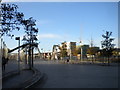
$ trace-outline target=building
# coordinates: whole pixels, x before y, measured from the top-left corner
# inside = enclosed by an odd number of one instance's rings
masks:
[[[60,58],[60,46],[59,45],[55,45],[53,46],[52,55],[51,59],[54,60],[59,60]]]
[[[78,53],[77,51],[78,55],[77,54],[78,58],[79,59],[83,59],[87,58],[87,51],[89,47],[89,45],[80,45],[76,47],[78,48],[77,49]]]
[[[43,59],[47,60],[51,60],[52,52],[46,52],[42,53],[43,55]]]
[[[67,42],[66,46],[67,44],[67,54],[70,58],[71,59],[76,59],[77,55],[76,48],[76,42]]]

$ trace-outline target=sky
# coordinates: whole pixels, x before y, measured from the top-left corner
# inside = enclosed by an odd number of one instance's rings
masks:
[[[118,2],[120,0],[34,0],[34,2]],[[2,0],[2,2],[33,2],[33,0]]]
[[[40,50],[42,47],[44,51],[51,51],[53,46],[61,43],[65,41],[69,42],[74,41],[72,42],[77,42],[77,45],[79,45],[79,41],[82,40],[82,44],[90,44],[91,37],[93,40],[94,47],[95,46],[101,47],[101,40],[103,40],[102,35],[103,33],[104,35],[105,31],[111,31],[113,32],[111,37],[114,37],[115,39],[113,43],[115,43],[117,47],[118,41],[118,3],[116,2],[11,2],[17,4],[19,8],[18,11],[24,13],[26,19],[33,17],[36,21],[36,26],[39,30],[38,35],[39,42],[39,46]],[[15,38],[10,38],[5,36],[4,39],[9,49],[10,48],[11,49],[17,46],[18,45],[18,41],[15,40]],[[24,30],[22,27],[21,29],[18,33],[18,31],[14,31],[11,33],[15,34],[15,37],[18,36],[22,37],[24,34]],[[21,43],[22,45],[22,40]]]

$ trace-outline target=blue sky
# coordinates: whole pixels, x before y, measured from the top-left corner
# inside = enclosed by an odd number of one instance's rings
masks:
[[[90,44],[89,40],[90,42],[91,36],[93,39],[94,45],[99,47],[101,46],[100,43],[102,39],[102,34],[104,34],[107,29],[107,31],[111,31],[113,32],[112,37],[115,37],[115,39],[114,43],[118,44],[117,40],[118,30],[118,9],[117,2],[83,2],[58,2],[54,3],[52,2],[21,2],[17,3],[14,4],[17,4],[19,8],[18,11],[22,12],[25,14],[25,18],[33,17],[36,21],[37,26],[35,26],[39,29],[38,38],[40,43],[39,48],[43,48],[46,51],[51,51],[54,44],[59,44],[64,41],[72,41],[79,42],[80,40],[80,38],[83,42],[83,44]],[[11,48],[16,47],[18,42],[13,39],[15,38],[11,39],[5,36],[4,40],[5,40],[8,47]],[[11,33],[13,33],[17,36],[21,36],[21,38],[24,34],[24,31],[22,27],[20,32],[17,32],[15,31]]]

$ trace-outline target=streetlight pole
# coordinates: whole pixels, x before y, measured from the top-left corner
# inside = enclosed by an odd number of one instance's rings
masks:
[[[82,60],[83,53],[82,46],[81,47],[81,62]]]
[[[33,52],[34,54],[33,49],[34,51],[33,45],[32,46],[32,68],[33,66]],[[33,37],[32,39],[32,44],[33,44]]]
[[[20,74],[20,47],[18,50],[18,70]],[[18,40],[18,48],[20,45],[20,37],[17,37],[14,39]]]
[[[82,45],[82,41],[80,41],[81,45],[81,62],[82,60],[83,52]]]
[[[0,67],[3,67],[1,66],[2,64],[2,41],[3,41],[1,36],[0,35],[1,41],[1,46],[0,55],[1,53],[0,58]],[[2,90],[2,80],[0,80],[0,85],[1,83],[0,88]],[[2,78],[2,73],[0,73],[0,78]],[[0,72],[2,72],[2,68],[0,68]]]
[[[3,39],[1,37],[1,61],[2,59],[3,54],[2,56],[3,53],[3,45],[2,47],[3,43]]]
[[[42,60],[44,57],[43,52],[43,48],[41,48],[42,54]]]

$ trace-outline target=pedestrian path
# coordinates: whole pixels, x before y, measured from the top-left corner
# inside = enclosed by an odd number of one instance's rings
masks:
[[[18,61],[16,60],[9,60],[5,67],[5,71],[2,72],[3,76],[8,73],[14,71],[18,71],[20,69],[21,70],[27,68],[28,68],[28,65],[26,65],[25,67],[24,62],[20,62],[20,68],[18,65]]]
[[[35,68],[36,68],[41,71],[41,72],[46,74],[46,80],[42,87],[43,88],[118,88],[118,69],[117,65],[112,65],[112,64],[109,66],[105,66],[90,64],[47,64],[49,63],[53,63],[53,61],[46,61],[46,62],[41,60],[41,61],[36,60],[35,62],[34,60]],[[41,88],[41,86],[39,84],[35,87],[37,88]]]
[[[4,79],[2,83],[3,87],[2,85],[3,90],[5,88],[18,88],[16,87],[28,80],[31,79],[34,73],[30,70],[23,70],[19,73],[21,74],[18,74],[5,80]]]
[[[2,73],[5,74],[12,71],[18,70],[18,64],[17,60],[9,60],[7,64],[5,66],[5,71]]]
[[[2,81],[2,88],[12,88],[16,87],[20,84],[26,81],[26,80],[30,80],[28,79],[32,78],[33,73],[34,74],[32,70],[22,70],[22,66],[23,66],[21,61],[20,67],[21,65],[20,73],[18,73],[18,61],[16,60],[9,60],[7,64],[6,65],[5,71],[2,73],[3,80]]]
[[[6,68],[4,72],[3,71],[2,85],[2,89],[8,88],[12,89],[13,88],[18,88],[22,89],[27,88],[34,86],[34,84],[35,84],[43,78],[43,76],[41,72],[34,68],[33,68],[30,70],[29,71],[27,64],[26,66],[22,63],[24,62],[20,62],[20,72],[18,72],[18,62],[14,60],[11,60],[11,62],[10,60],[6,66]]]

